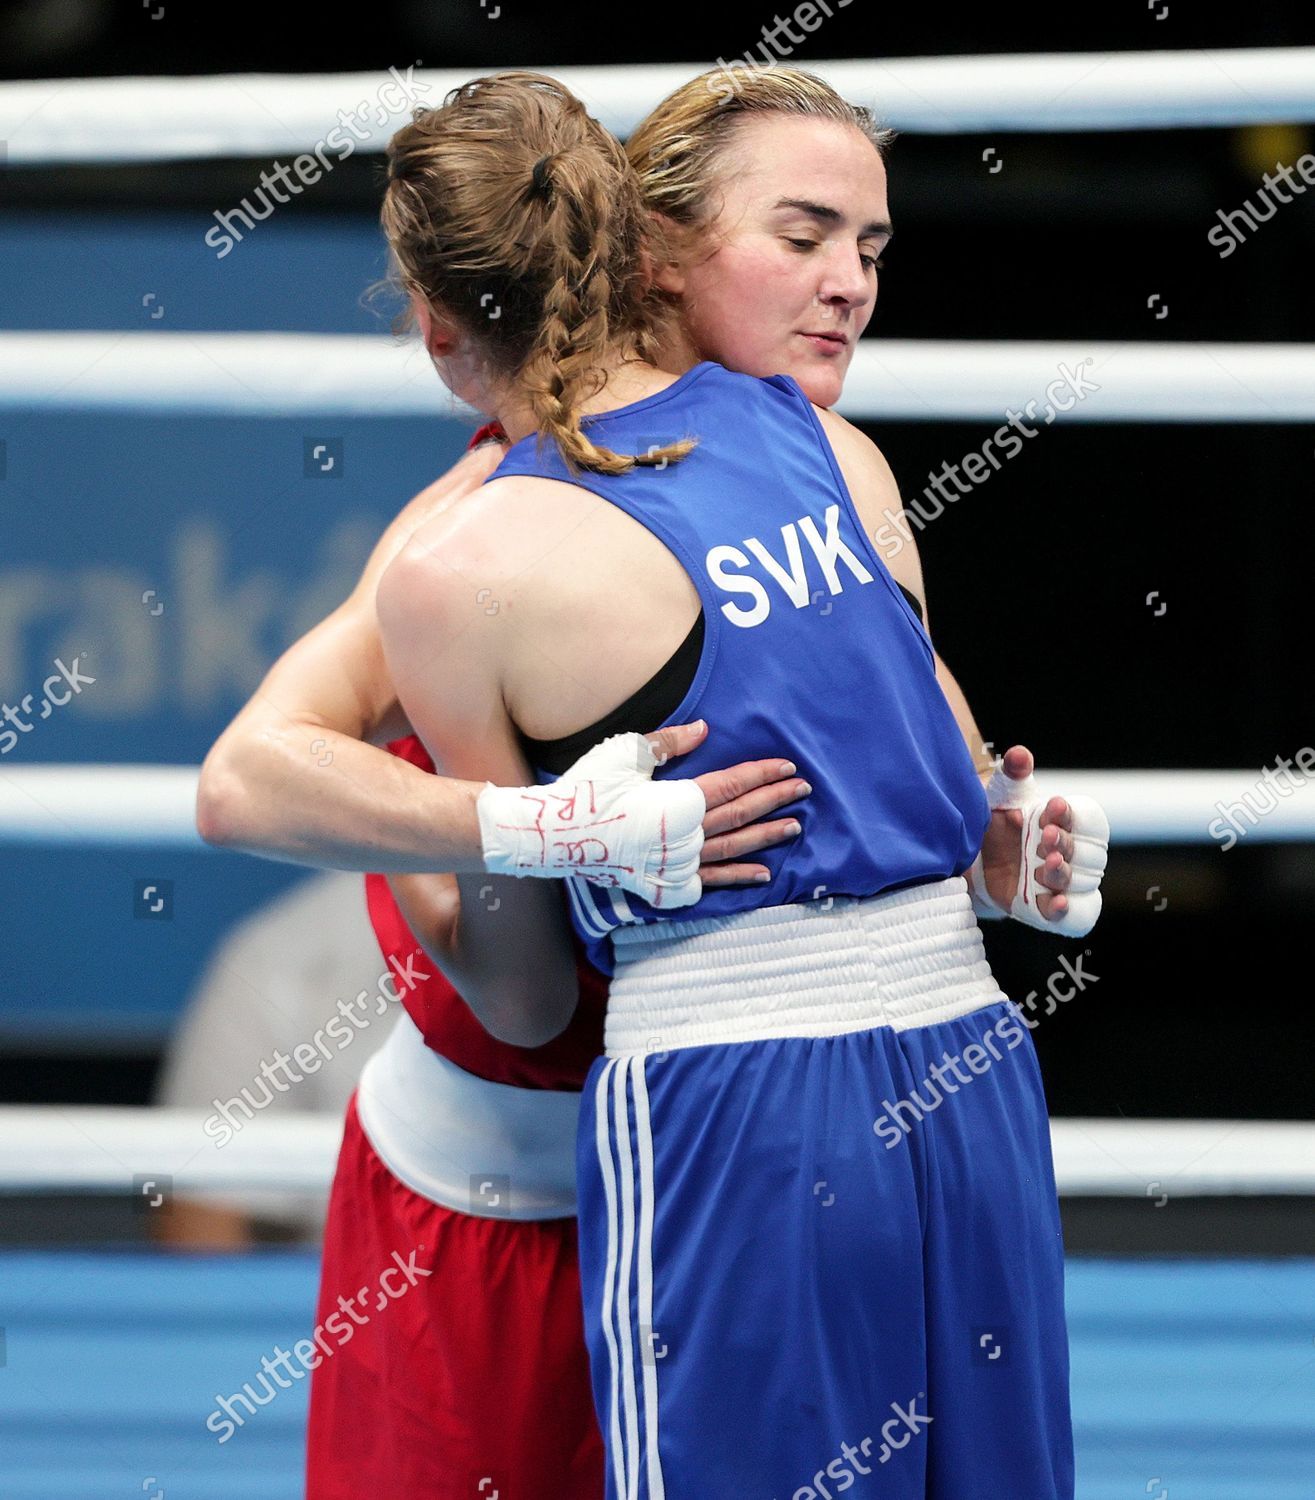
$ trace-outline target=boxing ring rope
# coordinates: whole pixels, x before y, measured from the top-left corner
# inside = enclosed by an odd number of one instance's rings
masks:
[[[100,848],[207,849],[194,828],[197,767],[158,765],[0,765],[0,844]],[[1315,841],[1315,782],[1294,772],[1300,784],[1270,794],[1256,771],[1145,770],[1133,771],[1042,769],[1037,776],[1042,788],[1059,787],[1067,794],[1086,793],[1101,803],[1110,819],[1112,844],[1207,844],[1221,837],[1209,830],[1227,808],[1250,807],[1254,815],[1239,835],[1250,842]]]
[[[1235,126],[1315,121],[1315,48],[963,57],[801,63],[850,98],[875,105],[881,121],[905,133],[1053,132]],[[440,392],[423,352],[382,337],[176,333],[158,329],[110,333],[0,333],[0,410],[103,410],[291,416],[467,415]],[[1315,420],[1315,348],[1309,345],[919,341],[886,340],[859,345],[840,410],[852,419],[1002,420],[1072,370],[1094,386],[1061,415],[1072,421],[1303,422]],[[120,163],[324,152],[336,124],[350,151],[379,152],[416,104],[434,104],[474,71],[417,69],[392,78],[387,71],[308,76],[264,74],[178,78],[67,79],[0,83],[0,133],[11,169],[50,163]],[[256,1116],[223,1147],[204,1130],[207,1112],[57,1106],[0,1106],[0,1193],[88,1190],[127,1194],[166,1176],[173,1192],[326,1190],[341,1133],[339,1118]],[[1055,1119],[1051,1130],[1061,1193],[1113,1197],[1315,1194],[1315,1125],[1293,1122]],[[205,849],[194,828],[194,766],[0,765],[0,844]],[[1110,814],[1112,843],[1210,843],[1212,820],[1257,791],[1273,804],[1243,834],[1254,842],[1315,839],[1315,794],[1308,782],[1278,797],[1264,793],[1256,771],[1042,771],[1042,782],[1095,796]],[[710,65],[706,63],[549,69],[622,136],[670,91]],[[368,112],[347,135],[339,112],[360,100]]]
[[[905,340],[860,341],[837,410],[852,420],[985,420],[999,424],[1032,402],[1035,431],[1052,422],[1315,422],[1315,344]],[[442,388],[418,341],[402,345],[385,335],[234,334],[156,332],[0,332],[0,411],[145,411],[178,415],[359,417],[452,416],[477,420]],[[1055,404],[1045,416],[1052,386]]]
[[[1201,127],[1315,121],[1315,47],[1068,54],[1038,54],[799,62],[857,102],[876,103],[882,121],[901,131],[931,134]],[[386,70],[323,75],[249,74],[172,78],[60,79],[0,84],[0,139],[9,141],[9,163],[155,161],[313,152],[335,128],[349,150],[380,151],[414,104],[434,104],[477,71],[416,68],[399,74],[411,95]],[[582,99],[602,122],[618,134],[626,134],[669,92],[709,66],[733,66],[732,59],[676,64],[546,68]],[[791,62],[788,43],[773,51],[764,41],[753,58]],[[362,103],[367,113],[344,128],[338,111]],[[734,76],[727,72],[720,85],[729,94]]]
[[[331,1179],[341,1134],[341,1118],[335,1115],[255,1115],[224,1144],[205,1132],[206,1110],[61,1106],[0,1106],[0,1194],[68,1192],[133,1193],[149,1183],[176,1194],[215,1195],[237,1191],[325,1192]],[[1050,1122],[1058,1188],[1066,1196],[1133,1197],[1192,1197],[1315,1194],[1315,1124],[1297,1122],[1059,1118]]]

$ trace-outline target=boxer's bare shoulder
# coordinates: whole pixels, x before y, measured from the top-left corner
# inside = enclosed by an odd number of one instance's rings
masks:
[[[358,587],[364,596],[372,596],[382,573],[402,549],[425,526],[477,491],[497,466],[506,450],[497,442],[488,442],[467,452],[441,476],[415,495],[394,518],[376,545],[364,570]]]

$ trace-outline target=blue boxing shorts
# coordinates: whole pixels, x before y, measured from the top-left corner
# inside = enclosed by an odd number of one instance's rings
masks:
[[[1033,1043],[1017,1009],[994,984],[962,876],[864,898],[764,908],[725,917],[620,928],[605,1042],[585,1087],[578,1152],[581,1272],[595,1402],[607,1446],[607,1500],[829,1500],[852,1489],[857,1500],[1072,1500],[1074,1480],[1061,1234],[1045,1102]]]

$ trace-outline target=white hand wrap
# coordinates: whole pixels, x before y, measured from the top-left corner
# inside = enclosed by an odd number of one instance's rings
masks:
[[[620,887],[663,909],[692,905],[703,893],[699,873],[706,799],[695,781],[675,779],[654,782],[651,775],[658,762],[643,735],[630,733],[610,736],[575,762],[556,782],[541,787],[503,788],[486,783],[476,802],[486,869],[495,874],[557,878],[579,875],[601,886]]]
[[[1007,912],[987,894],[981,851],[967,875],[974,910],[980,919],[996,919],[1011,916],[1024,924],[1070,937],[1082,937],[1091,930],[1099,916],[1102,903],[1100,884],[1108,859],[1109,822],[1102,808],[1094,799],[1083,794],[1065,796],[1072,813],[1073,852],[1067,909],[1058,919],[1048,919],[1041,913],[1037,897],[1048,889],[1037,882],[1035,868],[1045,862],[1039,851],[1043,813],[1051,796],[1063,793],[1041,793],[1032,774],[1021,780],[1009,777],[998,764],[985,790],[990,808],[1020,808],[1024,814],[1021,832],[1021,859],[1017,891]]]

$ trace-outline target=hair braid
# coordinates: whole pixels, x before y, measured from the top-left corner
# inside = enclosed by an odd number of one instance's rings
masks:
[[[601,389],[602,379],[595,352],[616,342],[627,300],[644,296],[637,265],[624,268],[624,259],[615,255],[611,222],[613,209],[603,185],[568,155],[559,165],[554,185],[562,216],[561,231],[555,239],[555,276],[545,295],[544,315],[535,344],[522,371],[541,430],[555,439],[569,465],[612,474],[624,473],[639,465],[657,465],[684,456],[693,445],[687,441],[643,455],[620,455],[591,441],[580,428],[579,408]],[[621,260],[622,272],[608,271]]]

